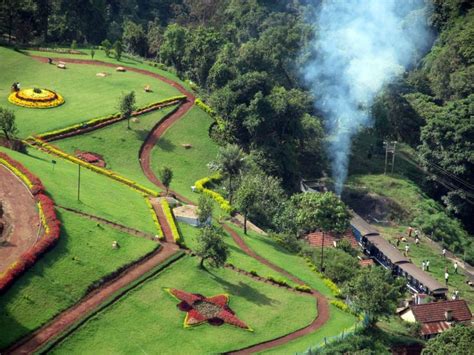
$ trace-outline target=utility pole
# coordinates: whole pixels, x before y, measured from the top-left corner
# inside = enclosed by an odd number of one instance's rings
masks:
[[[388,162],[388,157],[389,153],[392,154],[392,161],[391,172],[393,175],[394,169],[395,156],[397,141],[385,141],[383,142],[385,149],[385,161],[384,170],[384,174],[385,176],[387,172]]]
[[[80,182],[81,172],[81,167],[82,166],[78,165],[78,185],[77,196],[77,200],[80,201],[80,186],[81,180]]]

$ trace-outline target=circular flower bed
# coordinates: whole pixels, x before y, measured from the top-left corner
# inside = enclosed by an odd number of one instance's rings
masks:
[[[63,104],[65,99],[54,91],[47,89],[33,88],[29,88],[18,91],[12,92],[9,96],[8,100],[12,103],[19,106],[31,108],[50,108],[58,106]]]

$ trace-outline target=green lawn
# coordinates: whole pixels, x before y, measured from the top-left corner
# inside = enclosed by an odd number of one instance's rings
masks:
[[[51,352],[59,354],[87,354],[108,353],[118,354],[141,353],[176,353],[176,349],[185,354],[220,353],[243,347],[283,335],[309,324],[314,317],[315,311],[314,298],[290,292],[286,290],[256,281],[226,269],[212,269],[208,272],[198,268],[198,259],[189,257],[185,257],[96,316],[87,322],[55,349]],[[184,313],[176,308],[177,301],[164,291],[162,287],[172,287],[206,295],[225,293],[230,294],[230,306],[243,321],[253,328],[254,333],[231,326],[213,327],[207,324],[188,329],[183,328]]]
[[[77,201],[77,188],[78,166],[68,161],[47,154],[31,148],[28,155],[22,154],[0,147],[0,151],[5,152],[26,166],[30,171],[41,179],[47,190],[57,204],[67,207],[74,208],[92,214],[147,232],[156,234],[156,229],[149,210],[142,195],[129,187],[104,176],[81,167],[81,182],[80,201]],[[58,162],[53,170],[52,159]]]
[[[210,174],[207,164],[216,158],[218,147],[213,140],[209,137],[208,130],[213,121],[211,117],[197,107],[193,107],[184,117],[173,125],[169,129],[158,142],[152,152],[152,168],[156,173],[161,166],[168,166],[172,168],[173,172],[173,179],[171,183],[171,188],[193,201],[197,201],[199,196],[197,193],[193,193],[191,188],[197,180]],[[193,148],[187,149],[183,148],[181,144],[191,144]]]
[[[284,345],[262,352],[268,354],[293,354],[306,351],[310,347],[317,346],[324,343],[324,337],[328,338],[336,336],[340,334],[344,331],[350,330],[354,325],[356,321],[354,317],[347,313],[342,311],[331,304],[330,309],[330,318],[325,325],[313,333],[299,338],[287,343]]]
[[[290,280],[288,280],[282,275],[253,258],[249,256],[240,249],[229,234],[224,231],[223,238],[230,251],[230,254],[227,262],[239,268],[249,272],[252,271],[256,271],[260,276],[265,277],[271,276],[277,279],[285,279],[290,285],[295,286],[296,284]],[[185,243],[187,247],[193,250],[196,248],[199,229],[183,222],[179,222],[178,224]]]
[[[160,190],[146,178],[142,171],[138,158],[140,148],[146,139],[147,135],[159,120],[175,108],[173,107],[168,107],[157,111],[139,116],[137,123],[131,122],[131,129],[127,130],[127,122],[123,121],[95,131],[54,142],[53,144],[73,155],[77,150],[94,152],[102,155],[107,163],[107,168],[116,172],[154,190]]]
[[[48,252],[5,293],[0,298],[0,349],[5,347],[11,343],[42,325],[61,311],[70,307],[84,295],[89,285],[122,266],[138,259],[155,248],[157,244],[151,241],[131,236],[75,215],[71,213],[57,210],[62,222],[62,228],[59,242],[52,250]],[[112,249],[111,245],[114,240],[119,242],[121,249]]]
[[[115,72],[113,68],[100,67],[88,65],[67,64],[67,70],[61,70],[52,65],[44,64],[32,59],[25,55],[0,46],[0,88],[0,106],[7,107],[15,111],[20,138],[64,127],[93,118],[117,112],[119,97],[124,93],[134,90],[136,93],[137,105],[142,106],[169,97],[180,94],[175,88],[156,79],[150,78],[138,73],[129,72],[121,73]],[[8,102],[9,88],[14,81],[19,81],[22,88],[34,87],[38,86],[48,88],[56,91],[64,97],[66,103],[59,107],[48,109],[35,109],[19,107]],[[145,93],[143,87],[148,84],[152,85],[153,93]],[[97,72],[106,72],[112,74],[104,78],[96,77]]]

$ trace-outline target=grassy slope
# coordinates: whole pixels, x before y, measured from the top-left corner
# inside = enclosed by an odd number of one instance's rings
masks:
[[[83,135],[67,138],[53,143],[57,146],[68,153],[74,154],[76,150],[95,152],[103,156],[107,164],[107,168],[123,175],[139,183],[155,190],[159,189],[145,177],[140,166],[138,158],[139,151],[148,134],[157,122],[175,108],[171,107],[140,116],[138,123],[130,122],[131,130],[127,130],[127,122],[123,121],[107,127]]]
[[[176,352],[193,354],[210,352],[220,353],[273,338],[295,330],[308,324],[314,315],[314,300],[310,297],[293,293],[270,285],[254,281],[227,269],[213,269],[209,272],[198,269],[198,259],[185,257],[150,281],[129,294],[112,306],[89,321],[57,348],[52,353],[110,353],[121,354],[142,352],[151,353],[165,353]],[[217,328],[207,325],[203,325],[190,329],[183,328],[184,313],[176,308],[177,301],[164,291],[162,287],[173,287],[206,295],[225,293],[230,294],[230,305],[238,317],[245,321],[254,329],[253,333],[228,325]]]
[[[144,239],[136,238],[109,228],[67,212],[61,212],[60,215],[63,225],[59,242],[53,249],[46,254],[28,271],[17,281],[9,291],[0,297],[0,348],[4,347],[38,327],[50,319],[59,312],[71,306],[81,298],[90,284],[125,264],[132,262],[156,247],[156,243]],[[118,241],[122,248],[115,250],[110,246],[114,240]]]
[[[53,198],[56,204],[76,209],[108,219],[137,229],[156,234],[156,230],[149,210],[141,194],[122,184],[84,168],[81,168],[81,184],[80,201],[77,201],[77,188],[78,166],[67,161],[41,152],[34,149],[29,149],[29,155],[22,154],[0,147],[0,151],[5,152],[25,165],[30,171],[41,179],[47,191]],[[58,162],[53,172],[51,162],[53,158]]]
[[[163,136],[158,142],[152,153],[152,168],[156,173],[161,166],[170,166],[173,171],[173,180],[170,187],[193,201],[197,201],[199,195],[191,191],[191,186],[194,186],[195,181],[210,174],[207,164],[216,158],[218,148],[208,135],[208,130],[213,120],[198,107],[194,107],[184,117],[173,125]],[[187,149],[183,148],[180,144],[191,144],[193,148]]]
[[[111,68],[98,67],[89,65],[80,65],[68,64],[68,69],[64,70],[57,69],[55,66],[41,63],[15,51],[0,47],[0,70],[1,74],[0,79],[0,105],[15,111],[20,137],[25,137],[31,134],[40,133],[67,126],[93,118],[117,112],[118,101],[123,92],[136,91],[137,105],[143,105],[179,94],[176,89],[155,79],[149,78],[141,74],[131,72],[117,73]],[[62,106],[50,109],[34,109],[19,107],[8,102],[9,88],[14,81],[19,81],[22,88],[39,86],[55,90],[64,97],[66,102]],[[112,74],[105,78],[96,77],[96,73],[103,71]],[[144,93],[143,87],[148,84],[152,85],[153,93]]]
[[[420,213],[418,204],[428,198],[416,185],[407,180],[402,178],[379,175],[360,175],[349,178],[349,185],[359,187],[368,187],[372,191],[378,194],[389,198],[395,201],[407,211],[411,218]],[[441,255],[440,248],[435,247],[424,238],[422,238],[420,245],[416,246],[413,239],[409,240],[410,248],[410,257],[415,265],[420,267],[423,260],[430,260],[430,274],[439,281],[444,284],[444,273],[445,267],[448,267],[450,275],[450,282],[449,286],[450,292],[457,290],[460,292],[460,296],[468,301],[470,307],[474,309],[474,293],[465,282],[465,277],[460,274],[455,275],[451,262],[446,262]],[[380,225],[377,226],[384,236],[395,244],[396,238],[402,235],[406,236],[408,225],[402,225],[390,227]],[[399,247],[400,251],[404,252],[405,244],[401,243]]]
[[[248,271],[256,271],[261,276],[265,277],[272,276],[277,279],[282,279],[284,277],[267,266],[262,264],[253,258],[244,253],[236,244],[229,234],[225,233],[223,236],[225,242],[229,249],[230,253],[227,263],[230,263],[239,268]],[[184,239],[186,246],[193,250],[196,248],[199,229],[191,226],[185,223],[180,222],[179,227]],[[287,280],[290,285],[295,286],[294,282]]]

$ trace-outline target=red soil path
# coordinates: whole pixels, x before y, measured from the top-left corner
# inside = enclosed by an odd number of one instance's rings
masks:
[[[0,274],[2,273],[26,251],[28,250],[36,243],[39,236],[40,221],[35,201],[28,188],[8,169],[0,164],[0,200],[3,204],[4,216],[8,221],[10,231],[5,230],[4,233],[8,233],[6,242],[0,246]]]
[[[115,293],[165,261],[179,250],[178,245],[167,243],[163,243],[162,248],[151,256],[127,269],[117,277],[84,298],[76,305],[68,309],[60,314],[48,323],[26,338],[5,351],[5,354],[33,354],[38,348],[57,335],[62,333],[69,327],[81,319],[91,311],[99,306]]]

